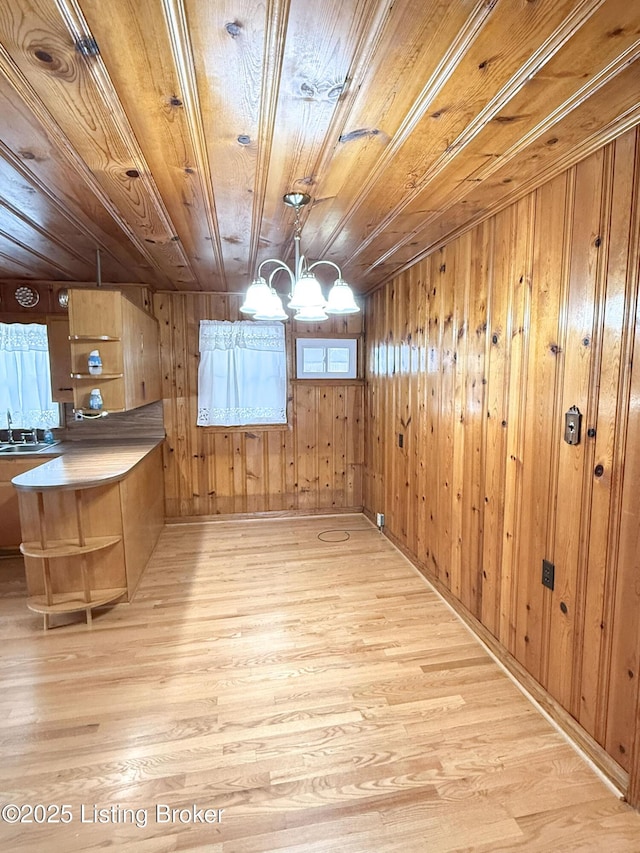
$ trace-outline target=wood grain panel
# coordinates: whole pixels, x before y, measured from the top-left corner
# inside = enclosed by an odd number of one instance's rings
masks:
[[[570,250],[567,298],[563,308],[566,313],[566,324],[562,342],[558,342],[558,354],[562,359],[562,413],[575,404],[584,414],[586,428],[590,424],[589,396],[596,287],[598,261],[603,245],[599,238],[603,172],[603,152],[600,151],[577,166],[574,205],[566,225],[570,238]],[[555,596],[551,612],[551,643],[549,649],[548,689],[566,707],[572,711],[573,664],[577,626],[581,619],[578,585],[584,580],[585,569],[582,563],[585,542],[581,523],[576,523],[579,510],[586,513],[590,512],[590,492],[588,482],[594,474],[587,472],[591,443],[587,441],[573,447],[563,441],[559,448],[557,503],[555,526],[554,559],[557,563]]]
[[[389,277],[464,231],[475,221],[482,219],[525,195],[636,125],[640,119],[640,105],[636,95],[640,82],[640,63],[634,61],[623,65],[613,79],[595,91],[592,97],[584,101],[577,100],[574,109],[554,125],[552,133],[533,140],[523,152],[519,152],[485,179],[469,176],[469,190],[460,201],[432,218],[424,216],[424,205],[436,200],[430,197],[417,207],[412,223],[404,222],[402,227],[407,233],[402,246],[382,255],[371,255],[369,264],[362,262],[346,265],[347,274],[355,281],[365,279],[376,271],[384,270]],[[445,202],[451,198],[450,184],[442,195]],[[437,202],[434,210],[441,210]]]
[[[536,195],[530,228],[534,238],[531,286],[531,309],[528,327],[529,351],[526,392],[523,410],[523,481],[520,537],[518,541],[518,560],[527,570],[520,573],[515,619],[518,627],[515,649],[516,657],[536,679],[546,684],[546,662],[545,621],[548,605],[539,576],[543,558],[553,560],[553,540],[549,516],[555,512],[552,497],[555,468],[554,450],[561,435],[558,420],[563,418],[563,411],[556,402],[558,375],[564,350],[564,338],[560,339],[561,311],[566,295],[563,291],[566,240],[564,225],[568,213],[567,198],[572,198],[572,183],[567,175],[563,175],[541,188]]]
[[[175,230],[154,182],[99,52],[84,57],[75,44],[90,31],[79,7],[70,0],[61,0],[56,8],[31,0],[26,16],[19,21],[9,14],[0,15],[0,31],[4,48],[28,85],[42,102],[49,103],[46,112],[32,99],[42,123],[60,128],[73,148],[76,170],[101,198],[103,202],[126,229],[130,239],[164,276],[172,281],[193,283],[193,276],[188,258],[179,244],[174,240]]]
[[[164,449],[166,511],[169,518],[291,511],[333,511],[361,507],[364,450],[363,381],[348,382],[290,381],[289,426],[258,429],[197,428],[197,384],[199,323],[201,319],[245,320],[239,312],[240,294],[178,294],[161,293],[154,296],[154,310],[159,321],[164,417],[168,440]],[[353,329],[353,335],[362,336],[362,315],[357,315],[357,321],[341,319],[335,323],[335,329]],[[292,330],[287,326],[290,371],[293,364],[291,349],[294,345]]]
[[[127,600],[133,600],[138,584],[164,526],[164,497],[161,448],[157,447],[141,461],[120,484],[120,496],[125,564],[126,572]]]
[[[640,552],[637,496],[640,482],[640,455],[637,449],[640,445],[640,367],[638,363],[640,348],[640,305],[638,298],[640,269],[640,135],[636,135],[633,192],[628,249],[623,253],[626,290],[623,333],[622,374],[618,393],[625,405],[619,405],[622,430],[616,435],[618,450],[614,458],[618,466],[624,465],[624,479],[619,474],[620,468],[614,469],[612,479],[617,482],[622,497],[614,505],[618,512],[619,540],[612,539],[611,562],[608,566],[609,605],[605,611],[605,619],[609,619],[610,643],[605,649],[605,667],[602,675],[609,673],[609,693],[600,697],[600,724],[605,727],[606,747],[624,766],[629,762],[631,777],[629,797],[634,804],[640,804],[640,635],[638,613],[640,606],[640,591],[638,587],[638,559]]]
[[[501,610],[503,533],[505,513],[506,475],[506,441],[511,335],[507,333],[508,328],[510,285],[514,276],[513,263],[515,224],[518,218],[515,205],[498,214],[491,222],[493,233],[490,270],[487,274],[487,347],[485,355],[485,375],[482,380],[486,385],[485,399],[486,425],[483,431],[485,448],[483,509],[482,600],[481,621],[495,637],[500,636]],[[437,411],[431,411],[431,417],[437,421]]]
[[[3,203],[11,210],[15,210],[34,229],[34,247],[45,247],[50,240],[71,248],[86,258],[87,268],[82,280],[89,280],[95,276],[95,247],[103,250],[103,270],[106,281],[149,281],[151,276],[143,255],[122,239],[122,231],[119,224],[91,193],[87,193],[79,182],[61,132],[55,133],[51,127],[44,130],[30,104],[17,99],[15,87],[4,74],[0,74],[0,103],[2,112],[11,116],[11,123],[4,129],[0,149],[0,181]],[[43,277],[51,279],[59,274],[51,268]],[[2,279],[11,279],[15,275],[3,269]],[[0,64],[4,54],[0,50]]]
[[[367,61],[356,66],[352,84],[346,93],[351,102],[343,117],[344,126],[340,135],[340,144],[323,170],[323,204],[309,212],[310,251],[315,256],[323,256],[335,240],[345,238],[344,228],[363,203],[362,196],[367,193],[393,161],[399,149],[430,108],[433,100],[459,65],[463,56],[492,12],[491,5],[481,2],[467,5],[439,0],[426,4],[421,0],[400,0],[387,10],[376,44]],[[395,94],[388,96],[389,88]]]
[[[188,45],[180,36],[181,9],[154,1],[118,3],[107,17],[100,2],[84,1],[82,7],[129,120],[170,215],[185,252],[189,255],[197,281],[202,289],[220,288],[224,277],[215,251],[218,244],[215,226],[215,206],[212,212],[207,198],[211,185],[208,165],[203,158],[196,120],[200,107],[197,97],[189,88],[190,76],[185,66],[191,58]],[[135,87],[127,84],[133,77],[136,82]],[[189,95],[197,101],[191,103]]]
[[[36,457],[19,459],[3,457],[0,461],[0,549],[17,550],[22,540],[20,526],[19,504],[17,491],[11,482],[12,478],[41,464],[43,460]]]
[[[637,131],[631,131],[423,260],[368,298],[365,503],[367,513],[385,512],[389,536],[470,615],[478,619],[529,677],[545,687],[554,703],[568,713],[630,776],[630,798],[640,804],[640,735],[637,717],[640,605],[637,594],[637,532],[640,522],[637,494],[637,360],[632,358],[637,310],[640,197],[640,151]],[[428,304],[425,362],[414,361],[423,379],[404,383],[401,354],[412,345],[422,304]],[[583,412],[582,442],[576,447],[564,442],[564,412],[574,404]],[[409,423],[422,448],[405,459],[394,442],[399,423]],[[555,563],[555,590],[540,584],[543,557]]]
[[[620,525],[620,504],[623,479],[617,472],[623,470],[629,411],[627,405],[619,405],[627,399],[630,376],[629,347],[633,340],[631,319],[636,298],[637,280],[634,258],[638,243],[637,228],[633,218],[639,214],[634,208],[633,199],[638,190],[635,169],[636,150],[634,134],[629,134],[617,142],[605,161],[607,188],[602,214],[602,226],[609,232],[601,258],[600,276],[604,292],[596,307],[599,315],[593,336],[603,344],[595,348],[596,355],[607,355],[597,367],[600,378],[598,394],[590,422],[595,424],[596,434],[589,465],[604,464],[604,474],[600,477],[591,476],[592,493],[587,573],[582,631],[576,649],[581,673],[578,717],[586,729],[603,739],[610,693],[604,689],[610,678],[613,604]]]
[[[302,212],[304,255],[334,260],[361,294],[373,289],[638,124],[640,51],[637,5],[626,0],[455,0],[267,0],[261,4],[245,0],[121,0],[108,15],[99,0],[9,0],[0,4],[0,277],[91,281],[95,245],[104,250],[104,278],[113,282],[140,281],[157,289],[238,292],[249,284],[258,261],[270,257],[292,259],[294,214],[281,200],[292,189],[308,193],[312,201]],[[420,382],[409,373],[404,377],[413,394]]]
[[[450,74],[430,100],[428,111],[414,129],[410,143],[403,139],[385,173],[384,181],[372,187],[367,205],[361,204],[352,224],[363,236],[358,253],[366,252],[374,237],[379,237],[372,260],[377,261],[394,239],[394,231],[389,226],[452,159],[464,160],[461,150],[485,128],[511,98],[557,49],[559,43],[570,36],[599,3],[595,0],[576,4],[567,0],[546,0],[529,6],[496,4],[466,44],[455,74]],[[492,158],[485,145],[467,166],[468,172],[473,172]],[[381,213],[375,231],[366,226],[369,204]],[[522,36],[524,30],[535,35],[525,48]],[[426,207],[422,197],[415,205],[422,213]],[[421,142],[418,158],[413,146],[418,138]],[[406,180],[411,174],[414,181]]]

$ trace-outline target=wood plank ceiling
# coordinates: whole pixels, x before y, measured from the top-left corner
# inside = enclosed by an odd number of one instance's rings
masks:
[[[105,281],[147,283],[154,289],[241,291],[261,258],[291,256],[294,214],[281,201],[286,191],[307,191],[314,202],[303,210],[303,250],[312,258],[324,257],[342,265],[347,279],[363,293],[640,121],[640,4],[635,0],[268,0],[111,0],[0,0],[0,280],[94,281],[98,247]]]

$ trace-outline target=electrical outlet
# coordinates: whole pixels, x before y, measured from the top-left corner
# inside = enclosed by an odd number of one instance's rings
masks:
[[[385,521],[385,517],[383,513],[377,513],[376,516],[376,524],[379,529],[381,529],[384,525]]]
[[[546,559],[543,559],[542,564],[542,584],[546,587],[552,590],[554,589],[555,569],[555,565]]]
[[[83,420],[83,416],[81,412],[79,411],[75,411],[74,414],[74,420],[77,421],[81,421]]]

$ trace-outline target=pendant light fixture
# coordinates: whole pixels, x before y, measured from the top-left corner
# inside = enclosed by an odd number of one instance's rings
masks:
[[[301,232],[300,210],[311,201],[309,195],[302,193],[286,193],[283,198],[285,205],[295,208],[294,238],[295,260],[293,269],[281,260],[272,258],[262,261],[258,267],[257,274],[247,291],[240,311],[258,320],[287,320],[288,316],[283,308],[281,299],[272,284],[274,276],[282,269],[289,275],[291,290],[287,307],[295,312],[295,319],[308,322],[317,322],[327,319],[329,315],[352,314],[360,311],[350,287],[343,278],[339,266],[329,260],[321,260],[308,264],[300,249]],[[329,265],[337,271],[337,277],[325,301],[320,283],[312,271],[320,265]],[[263,268],[270,264],[275,266],[266,280],[262,273]]]

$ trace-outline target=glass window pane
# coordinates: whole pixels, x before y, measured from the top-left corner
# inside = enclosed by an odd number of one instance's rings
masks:
[[[325,364],[325,347],[304,347],[303,352],[303,373],[324,373],[326,369]]]
[[[327,352],[328,371],[331,373],[349,373],[349,368],[350,352],[348,348],[344,347],[328,347]]]

